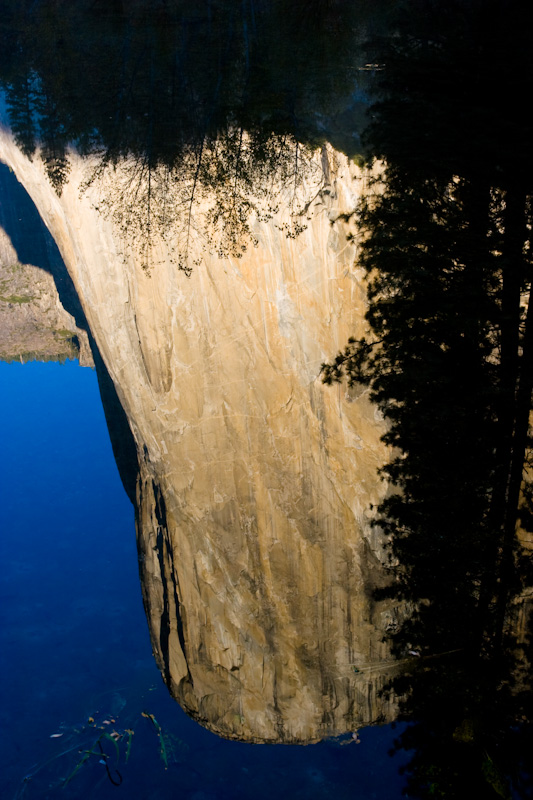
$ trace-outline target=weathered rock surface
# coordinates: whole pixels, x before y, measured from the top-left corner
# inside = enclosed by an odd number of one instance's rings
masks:
[[[363,181],[353,163],[329,151],[330,181],[309,205],[307,229],[291,239],[272,221],[254,225],[259,244],[239,258],[218,259],[204,251],[189,280],[162,248],[150,277],[127,250],[112,222],[97,213],[98,185],[81,194],[79,190],[89,166],[73,155],[71,177],[60,198],[54,193],[38,161],[28,162],[5,129],[0,135],[0,155],[28,191],[59,248],[76,287],[93,334],[129,420],[139,456],[137,495],[138,542],[144,598],[155,655],[171,692],[191,715],[223,736],[258,741],[312,741],[391,717],[395,711],[375,694],[386,677],[389,657],[381,635],[393,621],[393,611],[372,601],[370,590],[383,580],[379,534],[370,527],[370,509],[384,494],[376,470],[385,458],[381,420],[365,394],[322,386],[319,375],[321,362],[336,353],[359,326],[364,312],[364,291],[352,244],[348,243],[349,217]]]
[[[61,303],[52,274],[40,265],[21,263],[15,248],[6,230],[10,228],[9,217],[20,211],[19,206],[8,202],[8,189],[2,170],[0,176],[0,195],[5,199],[0,201],[0,360],[10,361],[78,359],[83,366],[94,366],[86,331],[79,328],[72,315],[67,312]],[[49,267],[48,260],[43,241],[40,254]],[[37,256],[34,261],[41,261]]]

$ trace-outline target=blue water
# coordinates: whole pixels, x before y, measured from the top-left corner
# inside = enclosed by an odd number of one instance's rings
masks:
[[[95,373],[74,363],[31,363],[25,365],[0,363],[0,566],[0,798],[123,798],[129,800],[241,800],[270,798],[295,800],[401,798],[400,758],[387,756],[396,733],[388,727],[361,730],[361,744],[324,743],[302,747],[249,745],[221,740],[188,718],[169,696],[153,660],[138,579],[133,510],[120,483],[104,419]],[[126,763],[128,730],[132,730],[130,755]],[[98,738],[108,758],[99,757]],[[118,733],[117,743],[101,735]]]

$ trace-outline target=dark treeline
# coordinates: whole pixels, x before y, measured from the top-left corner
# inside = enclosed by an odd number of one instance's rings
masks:
[[[295,224],[289,226],[288,236],[302,229],[296,195],[311,167],[311,153],[327,139],[342,149],[356,151],[365,112],[365,85],[368,80],[361,43],[368,33],[385,27],[391,0],[368,5],[365,1],[339,0],[303,2],[284,0],[203,0],[193,3],[177,0],[167,2],[82,0],[3,0],[0,21],[0,83],[5,93],[11,126],[19,146],[32,158],[37,148],[55,190],[60,194],[69,174],[68,146],[98,159],[92,178],[103,181],[99,210],[113,217],[129,243],[138,248],[149,267],[154,243],[162,239],[176,251],[176,263],[189,272],[191,232],[196,225],[206,245],[221,255],[238,255],[253,238],[249,218],[269,218],[278,211],[280,186],[291,196],[281,198],[294,210]],[[198,207],[208,194],[212,202],[204,221],[199,223]]]
[[[323,368],[325,381],[344,379],[367,386],[389,424],[384,439],[391,447],[391,461],[382,469],[391,491],[377,510],[376,522],[388,537],[392,582],[387,594],[417,609],[392,636],[394,651],[412,665],[394,686],[404,697],[401,713],[413,723],[398,745],[417,750],[409,767],[409,797],[526,797],[532,790],[530,767],[532,714],[525,594],[533,582],[530,544],[532,460],[531,420],[533,368],[532,237],[533,215],[533,129],[526,99],[533,96],[532,12],[521,3],[498,0],[414,0],[405,4],[392,38],[374,42],[372,55],[382,66],[366,140],[369,161],[374,167],[372,190],[359,208],[361,262],[368,272],[367,336],[350,340],[344,352]]]
[[[353,112],[353,135],[360,103],[353,97],[365,76],[357,71],[362,59],[360,44],[367,32],[386,19],[387,0],[369,10],[366,3],[335,0],[326,3],[279,0],[203,0],[193,3],[176,0],[160,3],[84,0],[66,3],[59,0],[3,0],[0,24],[0,79],[6,91],[13,128],[27,152],[32,153],[38,140],[57,157],[70,142],[83,151],[105,150],[111,160],[128,155],[147,158],[150,163],[175,164],[186,148],[199,148],[206,137],[215,138],[232,125],[267,139],[273,133],[321,143],[326,138],[325,124],[341,114],[344,124]],[[344,142],[353,147],[353,137],[344,132]]]

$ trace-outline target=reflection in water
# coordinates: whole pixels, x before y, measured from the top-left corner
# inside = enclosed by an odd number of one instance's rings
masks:
[[[129,7],[75,4],[55,15],[53,4],[41,4],[30,26],[24,5],[8,4],[9,38],[0,64],[14,133],[21,152],[33,156],[37,137],[47,174],[77,232],[69,233],[83,257],[65,253],[133,430],[139,454],[137,501],[141,579],[156,657],[171,691],[194,717],[228,738],[304,742],[393,716],[399,693],[402,715],[415,721],[399,743],[419,747],[410,767],[411,791],[421,796],[498,795],[527,791],[525,748],[531,716],[525,594],[531,582],[526,539],[530,487],[523,480],[531,405],[531,132],[509,86],[530,94],[533,69],[528,41],[532,21],[512,3],[406,3],[408,14],[393,24],[394,37],[373,47],[380,103],[373,107],[366,147],[387,167],[371,172],[371,190],[332,145],[352,156],[358,153],[366,59],[361,41],[384,29],[385,11],[366,17],[362,3],[301,4],[248,2],[241,5],[208,1],[192,9],[178,3],[147,15],[139,3]],[[358,335],[325,373],[335,379],[346,369],[354,384],[344,399],[316,383],[319,364],[341,345],[346,326]],[[382,441],[398,454],[381,470],[396,491],[383,498],[376,471],[391,454],[379,441],[382,425],[368,401],[367,386],[390,426]],[[361,321],[364,285],[354,266],[354,239],[363,231],[358,260],[370,275],[366,339]],[[389,677],[391,641],[397,676],[390,696],[376,694]],[[377,523],[391,541],[388,566],[370,506],[379,505]],[[27,183],[38,179],[16,154],[12,160]],[[109,260],[107,276],[93,256],[95,243]],[[192,276],[184,291],[175,266]],[[365,191],[355,228],[356,195]],[[70,141],[88,161],[66,152]],[[40,182],[36,196],[51,202]]]
[[[342,57],[360,38],[342,7],[299,20],[287,4],[250,4],[243,15],[228,4],[207,4],[207,14],[180,10],[166,27],[133,11],[81,25],[79,7],[56,19],[52,6],[42,6],[33,25],[19,27],[16,41],[25,81],[7,76],[7,95],[19,151],[6,139],[5,149],[61,247],[85,305],[92,331],[116,384],[136,440],[140,471],[137,490],[139,552],[144,594],[156,656],[171,691],[195,718],[226,736],[257,741],[310,741],[392,717],[395,700],[382,703],[376,695],[391,666],[382,632],[398,612],[391,603],[373,601],[370,591],[382,582],[379,545],[368,524],[370,505],[382,494],[374,466],[384,458],[373,410],[364,397],[338,398],[319,384],[319,361],[335,349],[361,311],[361,289],[353,290],[353,245],[345,245],[355,194],[361,190],[356,168],[324,141],[327,118],[356,106],[357,64]],[[19,153],[32,154],[34,124],[42,142],[41,156],[58,199],[48,191],[36,156],[31,166]],[[175,265],[190,257],[189,239],[194,239],[197,267],[186,285]],[[95,71],[70,69],[72,55],[86,52],[88,42]],[[50,55],[50,41],[66,54],[60,70]],[[155,254],[153,280],[146,277],[146,247]],[[297,54],[290,79],[282,79],[291,47]],[[66,161],[61,139],[78,144]],[[100,54],[117,62],[101,74]],[[59,203],[68,221],[67,230],[53,209]],[[246,235],[259,245],[253,254],[246,250]],[[216,10],[216,34],[208,15]],[[220,269],[219,255],[227,257],[228,266]],[[152,224],[159,240],[152,249]]]
[[[99,209],[112,217],[130,245],[141,251],[145,268],[152,267],[160,239],[169,244],[178,266],[188,272],[198,260],[191,252],[191,228],[202,233],[206,245],[222,255],[238,256],[249,243],[256,243],[250,218],[271,218],[288,199],[292,219],[281,222],[290,236],[305,228],[306,210],[297,193],[305,179],[320,181],[310,157],[313,150],[327,140],[335,144],[333,131],[343,129],[338,142],[355,153],[364,112],[364,87],[367,73],[358,69],[363,62],[361,43],[364,32],[380,18],[375,8],[371,16],[363,3],[304,4],[255,0],[239,4],[206,0],[198,4],[175,2],[155,10],[142,4],[108,5],[78,1],[65,8],[49,2],[28,9],[18,2],[8,3],[4,22],[4,84],[11,122],[19,147],[31,157],[38,142],[50,181],[60,194],[71,168],[67,148],[74,143],[78,151],[96,158],[87,182],[104,181]],[[127,168],[114,172],[113,167],[127,159]]]
[[[533,377],[532,229],[533,165],[529,144],[533,130],[510,90],[511,85],[527,97],[533,89],[533,64],[528,43],[533,21],[517,4],[467,2],[452,10],[428,3],[399,22],[397,34],[378,57],[385,67],[367,139],[372,156],[384,159],[373,196],[367,196],[361,207],[360,225],[363,241],[359,260],[370,276],[368,320],[371,334],[351,343],[325,371],[326,380],[340,379],[345,371],[352,382],[368,385],[389,424],[385,439],[397,449],[383,471],[397,490],[381,503],[377,522],[388,535],[394,582],[383,594],[412,602],[417,609],[392,637],[394,653],[417,652],[412,668],[392,684],[403,697],[402,714],[416,722],[401,739],[403,746],[419,748],[409,767],[409,790],[420,796],[511,796],[511,786],[524,796],[531,787],[530,761],[531,743],[530,629],[531,625],[531,421]],[[500,148],[505,135],[511,137],[513,156]]]
[[[360,746],[326,742],[310,747],[264,747],[220,739],[184,715],[165,689],[152,658],[137,577],[132,509],[121,490],[109,447],[94,373],[70,363],[65,366],[32,364],[0,364],[2,441],[6,467],[2,472],[1,538],[3,559],[0,670],[2,677],[2,798],[32,800],[60,797],[69,800],[92,797],[116,799],[118,790],[107,777],[101,754],[90,755],[65,787],[65,780],[103,731],[123,733],[118,766],[115,745],[106,738],[102,743],[112,769],[117,766],[124,780],[120,791],[128,798],[248,800],[269,800],[274,789],[295,800],[352,799],[354,784],[361,800],[399,797],[398,760],[386,757],[394,732],[376,727],[362,731]],[[152,713],[163,730],[168,764],[165,770],[155,726],[141,712]],[[126,729],[135,731],[126,763],[129,736]],[[24,541],[24,548],[13,548],[13,542]],[[81,486],[87,503],[79,503]]]

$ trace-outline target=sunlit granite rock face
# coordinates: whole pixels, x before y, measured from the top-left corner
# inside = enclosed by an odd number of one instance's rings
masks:
[[[58,245],[77,290],[92,331],[129,420],[139,455],[137,495],[138,541],[143,592],[155,656],[172,694],[193,717],[223,736],[254,741],[304,742],[338,734],[393,716],[394,707],[376,696],[386,678],[388,653],[381,639],[387,626],[394,624],[394,612],[370,599],[372,588],[383,581],[382,552],[378,533],[370,527],[370,509],[384,493],[376,472],[386,455],[379,440],[383,423],[364,393],[347,393],[344,386],[324,387],[319,376],[321,362],[335,354],[361,325],[364,308],[364,290],[353,247],[347,240],[351,212],[363,184],[355,166],[331,151],[321,156],[326,181],[309,205],[307,228],[291,239],[273,221],[255,224],[258,245],[237,258],[220,259],[204,251],[188,279],[161,248],[150,276],[141,268],[140,259],[126,253],[118,231],[93,208],[99,201],[97,184],[80,194],[89,167],[73,155],[70,179],[59,198],[52,189],[39,162],[25,159],[7,132],[0,138],[0,154],[28,191]]]

